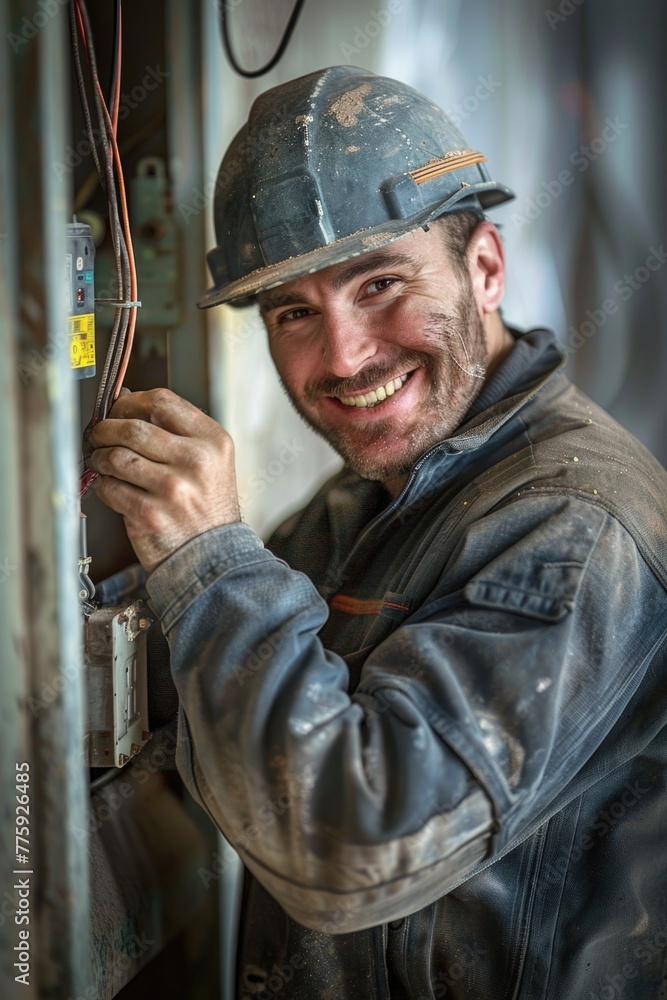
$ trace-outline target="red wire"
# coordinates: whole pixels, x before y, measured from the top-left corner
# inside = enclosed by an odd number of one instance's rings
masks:
[[[85,26],[78,3],[75,4],[77,19],[79,24],[79,28],[83,43],[87,55],[88,53],[87,38],[85,30]]]
[[[97,472],[89,468],[82,475],[80,479],[80,483],[79,498],[83,498],[93,484],[99,476]]]

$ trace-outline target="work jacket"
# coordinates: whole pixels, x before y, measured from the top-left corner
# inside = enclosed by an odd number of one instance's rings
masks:
[[[247,868],[239,946],[238,997],[458,1000],[656,1000],[667,997],[667,895],[665,827],[665,722],[667,698],[667,474],[639,443],[569,382],[552,333],[522,334],[457,431],[418,459],[400,496],[392,501],[382,487],[343,469],[266,547],[242,522],[219,527],[192,539],[153,572],[147,586],[171,646],[172,670],[181,701],[178,764],[186,784],[241,856]]]

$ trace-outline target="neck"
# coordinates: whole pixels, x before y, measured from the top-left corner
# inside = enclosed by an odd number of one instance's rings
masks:
[[[504,324],[499,312],[496,311],[485,318],[484,323],[487,348],[487,360],[485,378],[485,383],[511,351],[515,344],[515,339]]]

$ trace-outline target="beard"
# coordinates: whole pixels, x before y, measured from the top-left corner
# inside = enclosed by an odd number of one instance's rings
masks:
[[[313,381],[306,386],[302,402],[282,378],[281,383],[296,412],[341,455],[346,465],[363,478],[385,482],[407,476],[419,458],[434,445],[450,436],[460,424],[484,384],[488,355],[484,326],[477,310],[468,273],[463,276],[463,287],[450,312],[431,312],[423,330],[422,339],[427,349],[422,351],[404,350],[386,363],[370,363],[360,372],[348,378],[329,376]],[[307,404],[315,406],[321,395],[338,396],[353,395],[384,384],[398,371],[406,372],[416,368],[424,368],[428,390],[426,396],[410,414],[409,419],[392,417],[342,428],[314,418]],[[397,451],[397,438],[402,443]]]

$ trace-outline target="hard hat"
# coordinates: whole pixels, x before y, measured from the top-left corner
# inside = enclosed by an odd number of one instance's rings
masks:
[[[336,66],[302,77],[264,92],[253,104],[247,124],[237,134],[224,157],[216,182],[214,217],[217,246],[206,255],[215,284],[197,303],[202,309],[225,302],[245,306],[259,292],[383,246],[445,213],[468,210],[478,213],[515,197],[508,187],[489,178],[483,154],[470,149],[452,120],[428,98],[401,82],[356,67]]]

